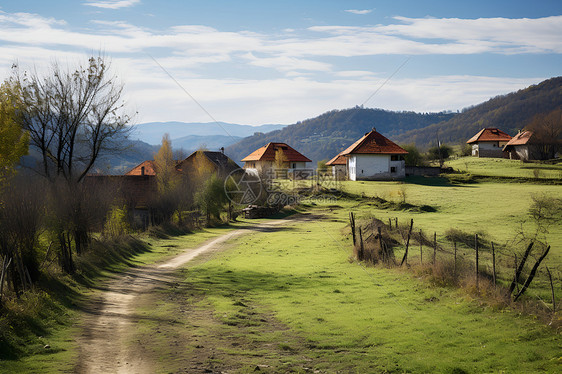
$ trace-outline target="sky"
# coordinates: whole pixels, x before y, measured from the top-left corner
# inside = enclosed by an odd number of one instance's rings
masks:
[[[12,64],[17,63],[22,70],[34,70],[45,75],[53,62],[72,68],[87,60],[88,56],[103,54],[124,87],[126,108],[136,123],[160,121],[207,122],[219,121],[251,125],[270,124],[289,124],[319,115],[330,110],[360,106],[390,110],[425,112],[456,111],[562,74],[562,1],[450,1],[333,1],[327,0],[241,1],[91,0],[53,1],[37,0],[0,1],[0,80],[10,76]]]

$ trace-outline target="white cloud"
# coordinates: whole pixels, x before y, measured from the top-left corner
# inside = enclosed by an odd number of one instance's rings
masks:
[[[362,15],[371,13],[373,10],[374,9],[359,10],[349,9],[347,10],[343,10],[346,12],[359,15]]]
[[[139,121],[168,120],[205,121],[210,120],[149,57],[149,52],[218,120],[254,124],[269,122],[290,123],[315,116],[330,109],[352,107],[365,101],[387,77],[353,59],[357,56],[442,54],[459,55],[487,53],[509,54],[532,53],[562,53],[562,16],[533,19],[441,19],[396,17],[387,25],[363,26],[318,26],[303,30],[293,29],[271,35],[247,31],[223,31],[203,25],[182,25],[156,30],[121,21],[93,21],[79,29],[71,27],[63,20],[22,13],[0,12],[0,79],[8,75],[11,64],[18,59],[23,67],[45,69],[54,58],[70,65],[83,59],[85,54],[101,50],[112,58],[115,71],[124,80],[130,107],[140,110]],[[521,78],[497,78],[481,76],[451,76],[403,79],[399,73],[365,105],[393,110],[438,111],[445,109],[457,109],[484,101],[498,94],[510,92],[541,81],[543,77]]]
[[[107,9],[118,9],[122,8],[131,7],[141,2],[138,0],[89,0],[84,3],[84,5],[89,6]]]

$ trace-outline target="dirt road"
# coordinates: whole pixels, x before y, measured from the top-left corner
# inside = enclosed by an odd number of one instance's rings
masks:
[[[153,373],[152,363],[147,360],[139,349],[132,352],[126,348],[130,345],[127,339],[135,329],[135,317],[132,305],[134,299],[142,294],[148,293],[159,287],[163,287],[176,281],[174,270],[206,252],[218,249],[224,242],[254,230],[265,230],[281,224],[286,221],[280,220],[265,223],[261,223],[249,229],[238,229],[211,240],[196,248],[187,249],[181,254],[162,263],[129,270],[107,284],[105,290],[91,307],[84,323],[84,329],[79,340],[80,350],[79,361],[76,371],[82,373]]]

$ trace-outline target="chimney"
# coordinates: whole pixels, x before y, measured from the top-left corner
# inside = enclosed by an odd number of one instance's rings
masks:
[[[376,131],[376,128],[374,127],[372,127],[372,131]]]
[[[143,165],[141,168],[141,176],[144,176],[145,174],[145,168]]]
[[[221,147],[220,150],[223,155],[224,153],[224,147]]]

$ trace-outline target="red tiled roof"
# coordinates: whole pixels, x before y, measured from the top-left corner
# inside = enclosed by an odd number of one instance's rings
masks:
[[[258,149],[247,156],[241,160],[242,162],[253,161],[275,161],[275,155],[278,149],[282,149],[285,156],[287,162],[310,162],[312,161],[291,147],[284,143],[274,143],[272,142]]]
[[[511,136],[500,130],[496,128],[484,128],[466,142],[470,144],[478,142],[487,142],[508,141],[511,139]]]
[[[373,130],[366,134],[341,153],[339,155],[358,154],[407,154],[408,152],[373,129]]]
[[[528,144],[532,136],[533,136],[533,132],[529,131],[524,131],[519,133],[510,140],[505,146],[519,145],[523,145]]]
[[[326,163],[327,166],[342,165],[346,165],[347,163],[347,158],[343,155],[341,153],[339,154],[330,160]]]
[[[147,160],[136,166],[125,174],[126,175],[142,175],[142,167],[144,167],[144,175],[156,175],[156,168],[155,164],[153,160]]]

